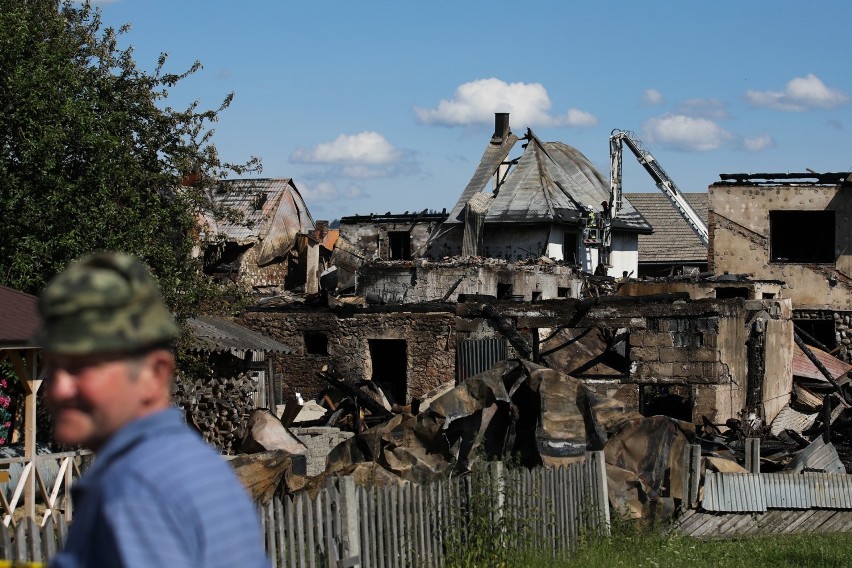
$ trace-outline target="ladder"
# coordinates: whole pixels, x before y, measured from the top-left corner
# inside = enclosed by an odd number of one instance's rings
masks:
[[[611,171],[611,198],[612,218],[616,217],[622,206],[622,143],[626,144],[636,157],[639,162],[651,176],[660,190],[667,196],[672,204],[679,212],[705,246],[709,244],[708,230],[702,220],[688,203],[679,189],[674,182],[633,132],[624,130],[615,129],[611,132],[610,141]]]

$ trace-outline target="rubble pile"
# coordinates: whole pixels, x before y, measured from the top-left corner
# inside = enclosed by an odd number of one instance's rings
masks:
[[[372,381],[350,381],[327,369],[322,370],[331,390],[339,390],[335,400],[327,393],[321,405],[331,405],[313,425],[335,424],[356,434],[330,451],[323,475],[352,475],[359,483],[424,483],[449,475],[465,475],[478,460],[511,458],[523,467],[556,467],[584,459],[586,451],[604,451],[610,500],[615,511],[632,518],[671,519],[687,492],[684,455],[689,444],[701,445],[701,470],[746,473],[746,439],[760,438],[760,470],[789,472],[816,471],[839,473],[847,471],[852,443],[852,411],[839,393],[826,393],[812,414],[786,408],[771,426],[764,425],[755,415],[746,413],[719,426],[706,419],[699,425],[666,416],[645,416],[620,401],[598,395],[579,380],[567,374],[523,360],[509,360],[455,385],[447,384],[404,407],[394,404]],[[782,427],[796,422],[798,427]]]

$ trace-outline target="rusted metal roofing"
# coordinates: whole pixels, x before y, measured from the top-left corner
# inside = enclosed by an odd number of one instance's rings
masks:
[[[829,382],[824,376],[797,345],[794,345],[793,362],[793,376],[814,379],[820,381]],[[828,353],[812,346],[808,346],[817,359],[821,362],[832,375],[836,379],[846,374],[852,367],[852,365],[832,356]]]
[[[192,350],[208,352],[249,351],[288,354],[292,352],[289,347],[266,336],[251,330],[234,322],[224,318],[208,316],[201,316],[190,319],[186,321],[193,334]]]
[[[0,285],[0,346],[20,346],[25,345],[41,326],[41,320],[37,308],[37,297]]]
[[[562,223],[575,224],[579,222],[581,211],[585,208],[601,211],[603,202],[610,198],[608,177],[603,176],[579,150],[561,142],[542,142],[528,130],[526,150],[508,172],[485,215],[484,223]],[[514,144],[518,139],[512,135],[501,144],[488,147],[477,170],[447,220],[449,224],[462,222],[465,205],[478,193],[484,189]],[[630,203],[629,198],[625,198],[619,215],[613,222],[614,229],[650,232],[652,228]]]
[[[680,262],[707,263],[708,247],[701,242],[685,219],[672,205],[670,200],[660,191],[653,193],[628,193],[630,201],[641,216],[653,227],[653,234],[640,234],[638,246],[639,263],[659,262],[664,263]],[[708,207],[708,193],[682,193],[686,200],[703,222],[707,225]]]
[[[219,219],[210,211],[204,214],[204,230],[208,238],[224,237],[227,241],[243,244],[262,243],[257,262],[262,265],[285,253],[292,244],[297,234],[307,232],[314,228],[314,222],[302,197],[290,178],[276,179],[243,179],[221,181],[210,195],[213,206],[236,214],[237,220]]]

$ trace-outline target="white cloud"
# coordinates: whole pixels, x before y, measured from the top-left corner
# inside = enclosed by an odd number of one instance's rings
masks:
[[[664,97],[661,92],[655,89],[648,89],[644,92],[643,99],[645,104],[651,106],[663,104],[665,101]]]
[[[592,127],[598,125],[598,118],[587,112],[574,108],[568,110],[566,118],[566,123],[568,126],[579,127]]]
[[[704,118],[716,120],[727,119],[731,116],[724,103],[716,99],[688,99],[679,105],[674,113],[699,118]]]
[[[311,149],[298,148],[291,154],[290,161],[295,163],[338,164],[360,164],[373,165],[388,164],[396,161],[401,157],[401,153],[397,150],[381,135],[375,132],[367,131],[352,135],[342,134],[332,142],[322,143],[317,145]]]
[[[759,136],[748,138],[744,138],[742,142],[744,149],[748,151],[760,151],[776,145],[774,140],[769,134],[764,134]]]
[[[746,100],[757,106],[761,106],[777,110],[799,112],[815,108],[830,109],[849,103],[849,96],[839,90],[830,88],[823,83],[819,78],[812,74],[809,74],[805,77],[794,78],[788,82],[784,91],[761,91],[747,90],[746,95]]]
[[[308,202],[327,202],[342,199],[357,199],[369,197],[359,186],[351,185],[343,189],[339,189],[332,181],[321,181],[310,185],[300,184],[299,190],[304,199]]]
[[[707,151],[719,148],[731,139],[732,135],[711,120],[704,118],[695,118],[678,114],[669,114],[651,119],[644,124],[644,131],[649,142],[662,144],[677,149],[691,151]]]
[[[539,83],[508,83],[496,78],[477,80],[460,85],[455,91],[453,98],[441,100],[437,108],[427,109],[414,107],[414,111],[421,123],[451,126],[481,124],[493,124],[494,114],[500,112],[507,112],[511,114],[511,123],[525,127],[540,126],[588,126],[597,123],[597,118],[590,114],[576,109],[571,109],[563,116],[554,116],[550,114],[552,104],[546,89]]]

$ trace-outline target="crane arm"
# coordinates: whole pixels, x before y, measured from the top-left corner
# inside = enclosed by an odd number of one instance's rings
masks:
[[[709,244],[708,230],[703,221],[685,199],[682,193],[670,177],[633,132],[615,129],[610,137],[611,177],[610,181],[611,197],[611,218],[616,218],[622,206],[622,148],[624,144],[632,151],[640,164],[651,176],[657,186],[668,198],[705,246]]]

